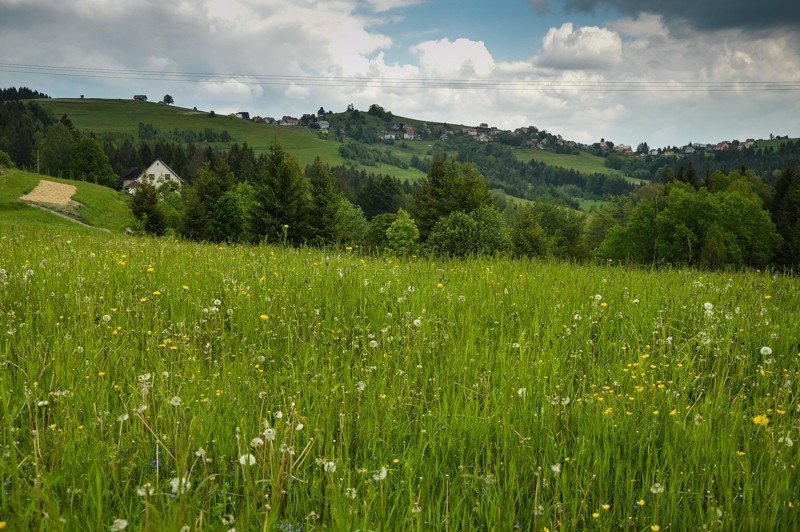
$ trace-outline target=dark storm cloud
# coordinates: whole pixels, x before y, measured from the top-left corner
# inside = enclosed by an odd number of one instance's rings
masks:
[[[667,2],[660,0],[565,0],[564,5],[567,11],[593,13],[606,8],[614,9],[625,15],[634,16],[644,12],[662,15],[667,22],[685,22],[699,30],[739,29],[746,30],[763,30],[775,28],[800,28],[800,2],[793,0],[763,0],[759,1],[747,0],[674,0]],[[546,0],[530,0],[534,8],[556,7]]]

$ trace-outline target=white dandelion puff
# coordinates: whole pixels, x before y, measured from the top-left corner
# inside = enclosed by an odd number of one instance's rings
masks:
[[[256,463],[256,459],[253,455],[248,453],[248,454],[241,455],[238,460],[241,465],[246,466],[251,466],[255,464]]]
[[[172,478],[169,482],[172,494],[180,495],[187,492],[191,487],[191,483],[187,475],[182,477],[178,477]]]
[[[176,396],[173,396],[169,401],[170,405],[177,407],[182,405],[182,401],[180,397]]]
[[[118,531],[124,530],[127,526],[128,524],[127,520],[118,518],[113,521],[113,522],[109,528],[110,530],[115,532]]]
[[[377,481],[381,481],[385,479],[388,473],[386,467],[381,467],[380,469],[375,472],[372,476],[373,480]]]

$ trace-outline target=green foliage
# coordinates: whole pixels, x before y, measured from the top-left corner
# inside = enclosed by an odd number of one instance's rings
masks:
[[[705,188],[694,190],[690,183],[676,181],[667,187],[666,204],[660,212],[656,212],[653,201],[645,200],[637,206],[624,226],[614,227],[598,250],[598,257],[639,262],[664,262],[695,265],[717,268],[727,265],[742,266],[762,266],[769,263],[781,245],[781,239],[767,212],[762,209],[761,200],[745,180],[718,176],[713,180],[719,192],[711,192]]]
[[[385,164],[403,169],[407,169],[409,167],[408,163],[398,157],[390,150],[374,148],[358,142],[351,141],[340,145],[339,150],[340,155],[345,159],[356,161],[366,166],[377,166],[380,164]]]
[[[414,197],[415,201],[414,218],[418,226],[422,240],[426,240],[433,228],[439,220],[455,212],[469,213],[481,207],[493,205],[493,199],[487,182],[474,165],[467,163],[460,164],[453,159],[446,161],[443,156],[437,156],[432,164],[427,177],[416,191]]]
[[[497,209],[490,207],[481,207],[470,213],[456,211],[440,219],[433,228],[425,244],[426,250],[431,253],[455,257],[461,257],[483,255],[490,255],[507,250],[510,244],[505,222]]]
[[[546,202],[534,202],[531,207],[532,213],[538,220],[539,224],[548,236],[550,243],[549,248],[552,255],[559,258],[574,258],[579,254],[578,245],[582,233],[585,215],[572,209]]]
[[[11,169],[15,168],[15,165],[10,156],[4,151],[0,150],[0,168]]]
[[[783,237],[783,242],[776,259],[781,264],[797,268],[800,263],[800,173],[793,165],[789,165],[782,171],[777,180],[775,187],[774,199],[771,210],[772,216],[778,232]]]
[[[214,215],[211,221],[211,237],[213,241],[220,242],[238,242],[242,241],[245,233],[246,225],[246,215],[245,208],[241,201],[240,197],[232,189],[221,195],[217,201]]]
[[[63,123],[59,122],[48,129],[41,146],[41,153],[40,172],[50,175],[60,175],[66,169],[76,144],[73,136],[67,127]]]
[[[540,224],[540,214],[536,213],[530,205],[524,205],[517,213],[513,221],[509,232],[510,236],[513,254],[520,257],[543,257],[552,254],[552,244],[550,238]]]
[[[315,241],[320,244],[329,244],[339,242],[342,238],[344,232],[343,221],[340,217],[341,209],[345,200],[336,190],[336,183],[328,165],[317,158],[307,171],[310,187],[310,199],[309,222],[311,232]]]
[[[389,255],[397,257],[408,256],[417,253],[418,247],[419,232],[415,222],[405,210],[401,209],[396,215],[394,219],[386,230],[386,250]]]
[[[225,159],[221,159],[213,169],[208,165],[199,171],[197,177],[191,187],[185,192],[186,196],[181,234],[188,238],[201,241],[210,241],[214,239],[212,231],[212,223],[215,218],[219,199],[229,191],[233,186],[235,178],[231,171]]]
[[[272,145],[264,163],[263,182],[256,187],[253,206],[250,213],[250,225],[253,235],[269,242],[274,242],[286,240],[291,243],[298,244],[308,239],[310,235],[308,220],[310,200],[307,180],[303,176],[296,158],[286,152],[280,144],[276,142]]]
[[[159,194],[156,188],[145,181],[136,191],[131,198],[130,205],[132,214],[146,234],[159,236],[165,233],[167,226],[167,220],[165,215],[159,204]]]
[[[388,246],[387,231],[390,226],[397,218],[397,213],[384,213],[374,216],[369,222],[363,240],[363,245],[369,249],[377,251],[381,251]],[[418,239],[418,230],[417,237]]]
[[[340,205],[337,215],[337,225],[340,229],[339,240],[342,243],[354,245],[362,243],[368,230],[368,223],[361,208],[345,199]]]
[[[65,168],[65,173],[72,179],[91,182],[113,188],[117,186],[117,178],[110,165],[108,159],[99,143],[94,138],[84,137],[77,142],[72,152]]]

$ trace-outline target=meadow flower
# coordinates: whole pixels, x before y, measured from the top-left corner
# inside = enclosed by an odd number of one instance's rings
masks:
[[[276,433],[274,429],[270,428],[266,428],[262,433],[262,434],[267,441],[274,441],[276,437]]]
[[[194,453],[196,456],[201,458],[205,456],[206,452],[202,447],[199,447]]]
[[[364,391],[366,387],[366,384],[362,381],[358,381],[356,384],[356,390],[360,393]]]
[[[235,517],[230,514],[226,514],[228,515],[224,515],[221,519],[223,524],[227,526],[228,526],[232,525],[235,521]]]
[[[139,496],[144,497],[152,495],[155,491],[150,483],[145,483],[137,489],[137,493]]]
[[[323,466],[323,470],[327,473],[332,473],[336,471],[336,466],[335,462],[331,461],[326,461]]]
[[[176,396],[173,396],[169,401],[170,405],[177,407],[182,405],[182,401],[180,397]]]
[[[384,467],[382,467],[374,473],[372,477],[374,481],[381,481],[385,479],[387,475],[387,469]]]
[[[239,457],[239,463],[244,466],[251,466],[255,464],[256,462],[256,457],[251,454],[244,454]]]
[[[703,305],[704,310],[709,311],[713,310],[713,304],[709,302],[704,302]]]
[[[123,530],[127,527],[128,523],[125,519],[122,519],[118,518],[114,520],[112,524],[109,528],[112,531],[119,531]]]
[[[518,387],[517,394],[520,398],[522,398],[526,397],[527,393],[527,389],[523,387],[519,388]]]
[[[187,475],[182,477],[178,477],[172,478],[169,482],[172,494],[180,495],[187,492],[191,487],[191,483]]]
[[[657,482],[652,485],[650,489],[651,493],[656,494],[660,494],[663,490],[663,486],[659,483]]]
[[[295,428],[296,431],[300,431],[304,428],[304,424],[300,423],[298,423]]]
[[[119,422],[123,422],[128,420],[129,419],[129,415],[128,413],[124,413],[117,417]]]
[[[561,464],[559,463],[555,463],[550,466],[551,470],[553,473],[553,474],[557,475],[561,473]]]
[[[357,492],[356,488],[351,487],[346,489],[345,494],[348,498],[353,499],[357,498]]]
[[[752,419],[754,423],[758,425],[765,426],[769,425],[770,421],[768,417],[765,415],[758,415],[752,418]]]
[[[275,419],[280,419],[284,416],[283,415],[282,411],[276,411],[274,414]]]
[[[421,326],[421,320],[418,318],[413,321],[414,326],[419,327]]]
[[[780,438],[779,437],[778,443],[784,444],[787,447],[792,447],[794,444],[793,440],[787,435],[784,436]]]
[[[772,354],[772,350],[771,348],[767,346],[763,346],[760,350],[760,354],[763,356],[768,356]]]
[[[254,437],[249,444],[251,448],[255,448],[260,447],[264,445],[264,440],[263,440],[259,437]]]

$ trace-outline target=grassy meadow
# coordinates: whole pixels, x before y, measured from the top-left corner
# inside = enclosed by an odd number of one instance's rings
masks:
[[[0,397],[2,403],[0,522],[10,530],[205,530],[578,530],[796,530],[800,526],[798,386],[798,279],[766,272],[710,273],[682,270],[643,271],[615,265],[573,265],[547,261],[387,259],[359,256],[359,251],[215,246],[163,239],[132,238],[71,228],[12,225],[3,222],[0,246]]]

